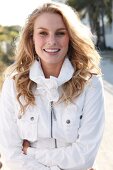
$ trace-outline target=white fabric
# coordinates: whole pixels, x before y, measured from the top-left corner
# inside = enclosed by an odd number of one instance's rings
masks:
[[[37,61],[35,61],[31,67],[30,72],[30,79],[35,82],[37,83],[38,94],[46,95],[48,100],[49,101],[53,101],[57,102],[59,98],[58,87],[59,87],[66,82],[71,79],[72,75],[74,72],[74,70],[69,60],[67,59],[69,58],[66,58],[63,64],[63,68],[62,66],[61,71],[58,77],[58,78],[52,76],[51,75],[49,79],[45,79],[44,75],[39,62]]]
[[[36,101],[36,107],[29,106],[26,111],[24,115],[20,120],[18,117],[19,105],[16,99],[16,92],[13,79],[10,77],[7,78],[4,83],[1,96],[0,111],[0,150],[5,170],[57,170],[61,169],[74,170],[86,170],[92,166],[95,159],[102,136],[104,127],[104,100],[102,80],[100,76],[93,76],[88,83],[85,88],[81,95],[72,103],[57,102],[61,94],[61,86],[66,82],[71,79],[73,74],[74,70],[69,60],[66,58],[62,67],[60,74],[58,78],[51,76],[50,79],[45,79],[40,65],[36,60],[30,69],[30,79],[37,83],[37,88],[34,92]],[[27,139],[31,142],[31,146],[28,150],[27,156],[22,153],[22,145],[23,139]],[[54,112],[56,117],[56,120],[53,118],[51,127],[51,111],[50,102],[53,101]],[[52,133],[53,138],[51,138],[51,129]],[[57,144],[57,148],[55,148],[55,144]]]

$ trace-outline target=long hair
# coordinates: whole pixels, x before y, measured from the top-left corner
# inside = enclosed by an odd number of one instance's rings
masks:
[[[71,100],[81,94],[83,90],[85,85],[92,75],[93,74],[100,74],[101,72],[99,66],[100,61],[100,57],[98,53],[92,40],[92,35],[89,29],[84,25],[83,25],[78,16],[77,12],[76,12],[70,7],[64,4],[60,3],[51,2],[49,3],[45,3],[41,6],[33,11],[31,15],[30,14],[28,18],[24,28],[23,29],[18,46],[16,54],[16,58],[15,62],[10,68],[12,72],[16,71],[17,74],[14,75],[13,78],[14,79],[17,92],[17,96],[18,102],[19,102],[21,107],[21,111],[24,113],[25,108],[29,105],[35,104],[35,98],[33,92],[33,88],[34,88],[36,84],[29,78],[29,73],[30,67],[36,58],[36,54],[33,42],[33,33],[34,23],[37,17],[43,13],[47,12],[50,13],[54,13],[59,14],[62,18],[65,25],[68,31],[69,35],[70,42],[69,43],[68,55],[69,59],[73,66],[75,70],[72,78],[62,86],[63,91],[61,100],[62,99],[64,101]],[[25,105],[21,101],[21,97],[23,97],[25,101]]]

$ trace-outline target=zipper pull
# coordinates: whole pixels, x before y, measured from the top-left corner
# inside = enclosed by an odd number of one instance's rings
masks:
[[[53,103],[53,101],[51,101],[51,114],[52,114],[55,121],[57,120],[56,117],[54,110]]]

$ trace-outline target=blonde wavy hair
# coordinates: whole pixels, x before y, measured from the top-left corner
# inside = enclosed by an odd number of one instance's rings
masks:
[[[92,35],[89,29],[81,23],[77,13],[72,8],[67,5],[61,3],[49,2],[50,3],[45,3],[38,8],[33,11],[31,15],[29,15],[29,16],[26,23],[21,35],[16,53],[16,58],[15,62],[10,68],[11,72],[15,72],[15,70],[17,74],[14,75],[13,78],[14,79],[17,92],[17,99],[21,107],[21,113],[22,111],[23,115],[25,110],[28,105],[34,105],[35,103],[35,98],[33,93],[33,89],[36,85],[29,77],[29,73],[30,67],[36,58],[36,53],[34,48],[33,39],[33,33],[34,23],[37,17],[43,13],[46,12],[60,14],[63,19],[65,25],[68,31],[70,40],[69,44],[68,57],[72,64],[75,69],[75,71],[72,78],[67,82],[63,85],[63,93],[61,99],[64,101],[69,101],[78,96],[82,93],[83,90],[85,85],[93,74],[101,74],[101,72],[99,66],[100,61],[100,57],[98,53],[92,40]],[[20,99],[22,98],[20,97],[24,97],[25,103],[23,104]]]

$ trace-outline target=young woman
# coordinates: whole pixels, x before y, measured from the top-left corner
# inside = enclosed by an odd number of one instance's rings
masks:
[[[92,167],[99,147],[103,132],[104,124],[104,99],[101,72],[99,67],[100,57],[92,41],[90,31],[82,24],[77,15],[69,6],[63,4],[51,2],[43,4],[30,15],[23,30],[17,51],[15,63],[10,68],[10,73],[7,77],[4,83],[1,96],[0,113],[0,147],[3,163],[5,170],[48,170],[52,169],[57,170],[63,169],[66,170],[86,170]]]

